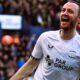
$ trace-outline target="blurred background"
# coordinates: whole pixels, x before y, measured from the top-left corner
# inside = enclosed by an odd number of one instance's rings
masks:
[[[59,28],[59,14],[62,7],[64,3],[65,3],[70,0],[0,0],[0,80],[9,80],[10,77],[26,62],[30,56],[36,42],[36,41],[40,34],[46,31],[53,30],[58,30]],[[80,34],[80,16],[78,20],[77,30]],[[80,0],[74,0],[77,2],[80,4]],[[27,79],[25,80],[32,80],[31,77]],[[32,73],[30,76],[33,75]]]

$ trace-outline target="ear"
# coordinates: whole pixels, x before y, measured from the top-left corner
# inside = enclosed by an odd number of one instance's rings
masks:
[[[78,17],[77,18],[77,22],[80,23],[80,16]]]

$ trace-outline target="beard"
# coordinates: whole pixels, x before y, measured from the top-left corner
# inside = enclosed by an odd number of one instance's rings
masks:
[[[60,28],[64,30],[70,30],[71,28],[71,30],[75,28],[76,24],[76,21],[69,21],[69,24],[65,26],[60,25]]]

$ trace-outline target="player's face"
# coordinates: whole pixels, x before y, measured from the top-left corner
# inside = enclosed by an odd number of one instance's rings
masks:
[[[74,3],[69,2],[67,3],[63,6],[63,7],[61,11],[60,18],[60,28],[64,29],[69,28],[73,28],[75,25],[77,21],[78,11],[78,5]]]

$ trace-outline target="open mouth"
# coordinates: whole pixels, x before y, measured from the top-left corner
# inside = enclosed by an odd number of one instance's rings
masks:
[[[61,21],[68,22],[69,21],[69,17],[67,16],[62,16],[61,19]]]

